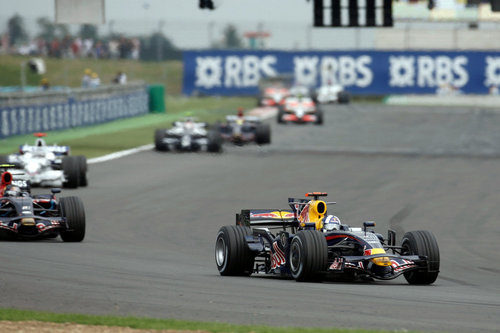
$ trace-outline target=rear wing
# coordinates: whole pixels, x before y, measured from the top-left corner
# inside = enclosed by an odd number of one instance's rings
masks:
[[[255,209],[253,210],[241,210],[241,214],[236,214],[236,224],[238,225],[250,227],[255,226],[282,227],[294,227],[298,226],[298,222],[293,212],[287,210],[275,209]]]

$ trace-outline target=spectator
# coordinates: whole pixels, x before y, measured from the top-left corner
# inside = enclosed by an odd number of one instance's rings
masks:
[[[98,87],[100,84],[100,79],[97,73],[93,72],[91,75],[90,83],[90,87]]]
[[[82,80],[82,88],[86,88],[90,87],[91,81],[91,76],[92,72],[91,69],[87,69],[89,68],[85,69],[84,74]]]
[[[126,74],[122,71],[119,71],[115,77],[112,81],[113,83],[120,84],[122,85],[127,83],[127,78]]]
[[[49,90],[50,88],[50,84],[48,79],[46,78],[42,78],[40,82],[41,89],[45,91]]]

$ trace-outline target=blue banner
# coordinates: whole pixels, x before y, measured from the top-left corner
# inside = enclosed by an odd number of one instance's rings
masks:
[[[187,51],[183,52],[184,72],[183,93],[187,95],[199,94],[214,95],[254,95],[258,93],[258,83],[261,78],[285,74],[293,74],[296,83],[314,87],[318,87],[323,84],[340,84],[353,94],[364,95],[411,94],[432,94],[441,89],[451,89],[458,93],[475,94],[486,94],[500,86],[500,52],[448,51],[310,51],[304,52],[272,51],[233,51],[211,50],[209,51]]]
[[[4,138],[9,136],[64,129],[101,123],[121,118],[130,117],[148,113],[148,95],[145,88],[136,92],[118,95],[106,98],[98,98],[80,101],[69,98],[65,103],[23,105],[8,107],[0,107],[0,138]]]

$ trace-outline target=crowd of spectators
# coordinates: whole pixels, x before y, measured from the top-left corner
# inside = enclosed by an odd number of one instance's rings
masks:
[[[9,45],[8,34],[3,34],[0,39],[0,51],[3,53],[15,54],[44,56],[62,58],[84,58],[82,57],[121,59],[131,59],[138,60],[140,53],[140,42],[138,38],[126,38],[124,37],[110,38],[106,40],[97,40],[89,38],[84,38],[67,36],[63,38],[54,38],[51,40],[46,40],[40,37],[32,39],[28,42],[17,45]]]

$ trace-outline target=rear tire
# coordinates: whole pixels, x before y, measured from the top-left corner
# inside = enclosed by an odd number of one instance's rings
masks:
[[[169,149],[168,144],[164,143],[163,140],[165,136],[166,130],[167,129],[156,129],[155,132],[155,149],[158,151],[168,151]]]
[[[85,221],[85,213],[83,204],[80,198],[72,196],[73,197],[65,197],[61,198],[59,203],[60,207],[61,215],[66,218],[68,229],[60,232],[61,237],[64,242],[80,242],[84,239],[86,222]]]
[[[68,188],[77,188],[80,184],[80,165],[79,161],[76,156],[64,156],[62,162],[62,168],[66,181],[63,183],[63,187]]]
[[[322,233],[316,230],[303,230],[298,232],[292,239],[290,246],[289,262],[291,274],[294,279],[301,282],[315,280],[321,276],[321,273],[326,271],[328,263],[328,251],[326,239]]]
[[[318,108],[317,108],[316,112],[316,116],[317,118],[315,122],[316,125],[322,125],[323,123],[323,113],[322,109]]]
[[[252,274],[253,270],[255,257],[248,247],[245,236],[252,235],[252,232],[250,228],[242,226],[223,226],[220,229],[216,239],[215,252],[215,259],[219,273],[223,276],[237,276],[244,275],[248,276]]]
[[[78,156],[76,156],[78,160],[79,168],[79,185],[83,187],[84,187],[88,186],[87,169],[88,171],[87,161],[86,157],[82,155]]]
[[[257,126],[256,131],[256,142],[258,145],[269,144],[270,144],[271,140],[271,129],[269,124],[261,124]]]
[[[222,139],[218,131],[212,131],[208,133],[207,138],[208,139],[207,150],[209,152],[219,153],[222,152]]]
[[[342,91],[338,93],[338,102],[341,104],[348,104],[350,101],[350,97],[349,93],[345,92],[346,91]]]
[[[278,107],[277,122],[281,124],[285,123],[284,119],[283,121],[283,116],[286,114],[282,106],[280,106]]]
[[[439,248],[435,237],[430,231],[412,231],[404,234],[402,241],[402,255],[412,255],[427,256],[428,264],[426,270],[415,270],[404,273],[405,278],[409,284],[427,285],[435,282],[439,273],[440,259]]]

